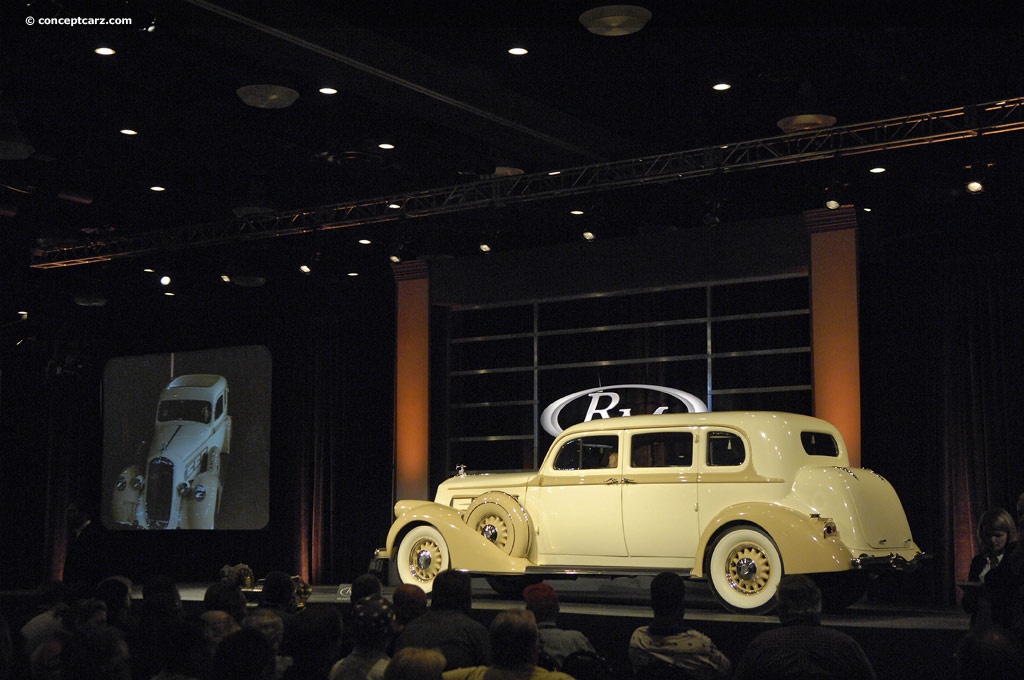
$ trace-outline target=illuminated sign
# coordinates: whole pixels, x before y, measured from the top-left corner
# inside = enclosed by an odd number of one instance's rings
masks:
[[[668,412],[707,412],[707,407],[703,401],[691,394],[681,390],[653,385],[625,384],[599,388],[589,388],[563,397],[550,404],[541,415],[541,427],[552,436],[556,436],[565,429],[559,422],[560,416],[567,410],[575,410],[577,417],[572,418],[573,422],[588,422],[594,419],[636,415],[635,409],[644,408],[643,413],[656,415]],[[623,392],[636,397],[623,403]],[[658,396],[652,401],[650,397],[651,392]],[[652,403],[658,404],[651,408]]]

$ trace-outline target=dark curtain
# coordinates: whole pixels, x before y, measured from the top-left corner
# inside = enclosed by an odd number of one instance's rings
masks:
[[[1016,252],[957,260],[952,264],[941,288],[944,300],[941,387],[944,458],[949,492],[943,512],[952,531],[947,540],[948,554],[953,557],[943,567],[943,581],[947,584],[966,577],[970,557],[978,550],[973,537],[977,520],[987,508],[1004,507],[1013,514],[1017,496],[1024,491],[1024,466],[1021,459],[1024,434],[1021,415],[1024,410],[1020,381],[1024,373],[1024,343],[1020,337],[1024,327],[1024,259]]]

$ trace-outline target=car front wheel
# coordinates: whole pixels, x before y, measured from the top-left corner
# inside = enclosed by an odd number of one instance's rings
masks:
[[[726,609],[739,613],[766,613],[774,609],[776,591],[783,572],[782,559],[772,539],[759,529],[747,524],[728,529],[715,540],[707,568],[707,576],[714,594]]]
[[[419,586],[427,593],[431,592],[433,582],[437,575],[450,567],[449,553],[447,544],[443,537],[435,527],[427,525],[420,525],[410,530],[401,540],[396,557],[398,573],[402,582]]]

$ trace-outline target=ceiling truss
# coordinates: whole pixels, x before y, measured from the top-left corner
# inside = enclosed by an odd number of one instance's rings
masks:
[[[95,240],[78,244],[36,248],[31,254],[31,268],[46,269],[93,263],[151,253],[239,242],[496,207],[615,189],[667,183],[712,175],[808,162],[1024,130],[1024,97],[1007,100],[717,146],[548,172],[495,178],[451,186],[289,212],[235,219]]]

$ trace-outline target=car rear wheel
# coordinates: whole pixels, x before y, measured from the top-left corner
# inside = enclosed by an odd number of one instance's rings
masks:
[[[401,540],[396,558],[399,577],[403,583],[418,585],[427,593],[431,592],[433,582],[437,575],[450,567],[449,550],[444,538],[435,527],[428,525],[419,525],[410,530]]]
[[[466,510],[466,522],[473,530],[486,538],[511,557],[524,557],[528,551],[530,539],[529,521],[525,511],[515,498],[505,492],[493,491],[477,497]]]
[[[776,591],[783,572],[782,559],[772,539],[759,529],[748,525],[741,525],[727,530],[714,541],[707,569],[707,576],[714,594],[721,604],[730,611],[741,613],[765,613],[774,609]]]

